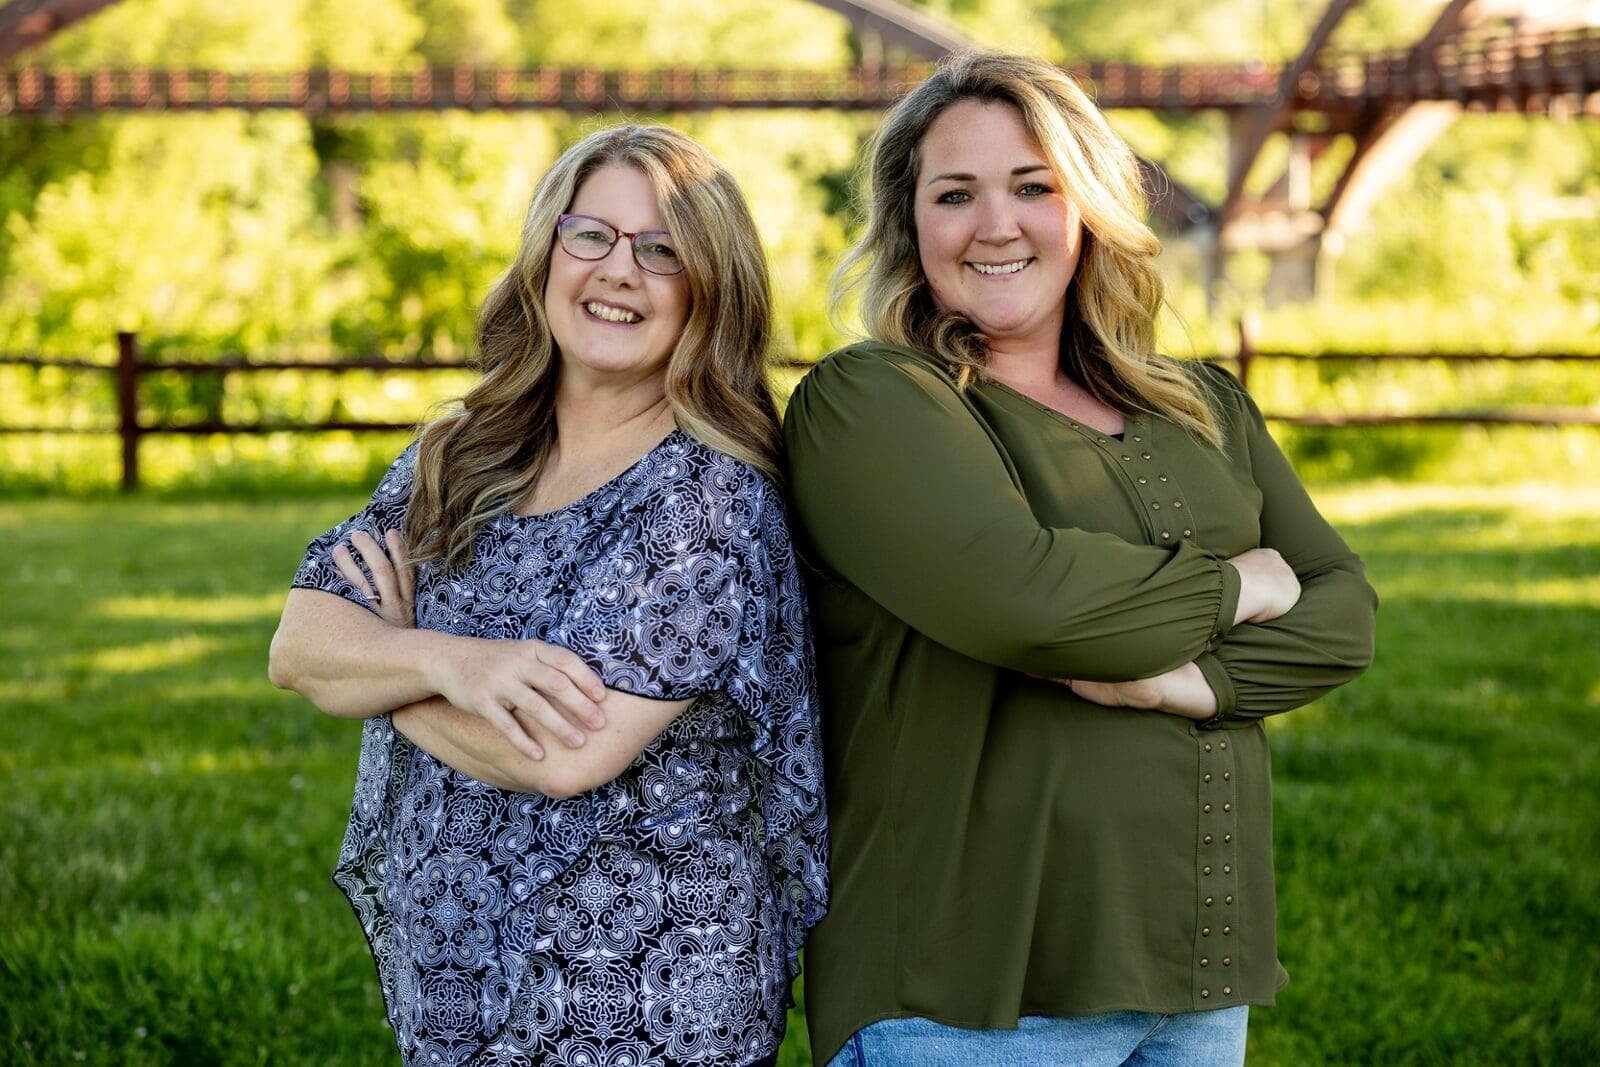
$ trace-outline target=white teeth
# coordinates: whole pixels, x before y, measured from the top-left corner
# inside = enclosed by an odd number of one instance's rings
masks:
[[[1010,263],[997,265],[992,265],[977,263],[969,264],[980,273],[988,275],[1000,275],[1016,273],[1028,265],[1031,260],[1025,259]]]
[[[620,308],[616,308],[597,302],[591,302],[584,305],[585,309],[591,314],[606,321],[621,323],[631,323],[639,321],[639,316],[633,312]]]

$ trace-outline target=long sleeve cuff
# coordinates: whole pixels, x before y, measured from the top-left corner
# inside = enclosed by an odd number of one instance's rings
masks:
[[[1232,628],[1241,591],[1242,579],[1238,569],[1222,559],[1218,563],[1221,580],[1221,594],[1217,617],[1212,628],[1212,636],[1207,650],[1215,649],[1221,642]]]
[[[1216,714],[1202,725],[1213,725],[1227,720],[1237,707],[1237,695],[1235,687],[1225,668],[1219,659],[1208,651],[1196,658],[1195,662],[1214,694],[1217,705]]]

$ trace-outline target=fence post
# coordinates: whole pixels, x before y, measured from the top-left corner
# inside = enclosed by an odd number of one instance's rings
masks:
[[[1241,385],[1248,388],[1249,367],[1256,350],[1257,323],[1253,313],[1246,311],[1239,317],[1237,330],[1239,339],[1237,361],[1238,378]]]
[[[139,359],[137,336],[134,332],[119,331],[117,335],[118,348],[117,385],[119,408],[119,432],[122,448],[122,490],[127,493],[136,490],[139,484],[138,449],[140,430],[138,423],[138,381]]]

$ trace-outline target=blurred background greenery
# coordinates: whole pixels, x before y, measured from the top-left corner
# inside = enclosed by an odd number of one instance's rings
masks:
[[[826,277],[853,230],[854,163],[876,115],[792,110],[653,115],[411,113],[309,117],[294,113],[197,113],[0,120],[0,352],[114,359],[116,330],[137,330],[148,358],[465,356],[477,300],[513,254],[532,182],[560,149],[597,126],[626,119],[666,119],[704,142],[744,184],[771,256],[780,302],[779,355],[815,359],[841,340],[826,312]],[[1260,346],[1286,350],[1600,351],[1600,122],[1466,114],[1383,196],[1319,300],[1262,307],[1269,266],[1261,253],[1233,254],[1208,306],[1201,249],[1175,235],[1165,259],[1172,309],[1163,319],[1163,344],[1180,355],[1232,352],[1238,315],[1261,308]],[[750,66],[836,69],[860,59],[861,41],[844,18],[806,0],[594,1],[576,18],[565,6],[528,0],[309,0],[251,7],[192,0],[124,0],[22,57],[41,66],[87,70],[102,65],[267,70],[329,65],[357,71],[401,71],[432,65]],[[943,0],[927,7],[974,39],[1068,60],[1281,62],[1295,55],[1323,8],[1320,0],[1116,3],[1111,0]],[[1589,367],[1293,366],[1260,364],[1251,381],[1266,408],[1283,413],[1485,409],[1544,403],[1592,408],[1600,399],[1600,378]],[[1571,475],[1600,485],[1600,433],[1590,430],[1492,431],[1432,427],[1362,432],[1287,431],[1285,440],[1309,473],[1327,477],[1503,475],[1556,461]],[[410,420],[465,386],[462,377],[414,374],[286,375],[146,376],[143,401],[147,420]],[[395,441],[377,436],[146,439],[144,481],[159,489],[212,491],[348,485],[368,478],[391,457]],[[1116,111],[1112,122],[1141,152],[1214,204],[1225,189],[1223,115]],[[0,489],[12,492],[94,491],[117,483],[116,441],[108,437],[0,437]],[[116,409],[110,376],[0,367],[0,424],[111,425]],[[1440,4],[1372,0],[1342,22],[1333,47],[1356,50],[1406,45],[1428,26]],[[1313,196],[1325,196],[1351,148],[1339,140],[1312,165]]]
[[[354,772],[355,732],[265,684],[264,651],[288,577],[306,540],[354,509],[405,435],[329,433],[143,440],[144,498],[120,500],[115,436],[0,436],[0,537],[10,561],[0,642],[0,1060],[25,1063],[384,1063],[392,1060],[365,945],[327,882]],[[1600,428],[1481,427],[1278,428],[1320,502],[1369,561],[1384,601],[1378,666],[1358,685],[1275,723],[1284,958],[1296,981],[1252,1026],[1253,1062],[1596,1062],[1600,970]],[[532,183],[561,148],[604,123],[662,119],[696,136],[731,168],[750,197],[778,282],[780,356],[813,360],[842,339],[826,313],[826,276],[853,231],[854,162],[877,116],[800,110],[672,115],[198,113],[0,120],[0,352],[114,361],[116,330],[136,330],[150,358],[466,357],[476,303],[512,255]],[[1268,302],[1266,257],[1240,252],[1207,301],[1200,251],[1175,235],[1163,260],[1173,308],[1162,320],[1163,345],[1179,355],[1231,353],[1239,314],[1258,312],[1260,347],[1313,353],[1364,350],[1600,353],[1600,122],[1466,114],[1385,194],[1316,301]],[[432,64],[843,68],[864,46],[845,19],[805,0],[588,0],[578,9],[541,0],[291,0],[258,6],[199,0],[123,0],[21,58],[43,66],[404,71]],[[1295,55],[1323,9],[1322,0],[934,0],[920,5],[978,41],[1068,60],[1281,62]],[[1338,413],[1600,406],[1600,376],[1592,365],[1262,363],[1249,384],[1268,411]],[[469,384],[467,372],[145,376],[144,420],[410,420]],[[1223,117],[1117,111],[1112,122],[1140,151],[1215,204],[1223,196],[1226,129]],[[110,375],[0,366],[0,424],[114,425]],[[1371,0],[1344,21],[1334,44],[1354,51],[1410,44],[1441,5]],[[1324,195],[1349,147],[1334,146],[1310,177]],[[798,1015],[782,1063],[811,1062]]]

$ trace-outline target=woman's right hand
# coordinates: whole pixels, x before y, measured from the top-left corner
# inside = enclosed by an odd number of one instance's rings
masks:
[[[518,751],[534,760],[543,760],[546,751],[533,735],[535,726],[541,728],[570,748],[582,747],[589,732],[605,728],[606,720],[600,705],[607,691],[599,678],[582,659],[568,649],[536,640],[488,639],[450,636],[428,666],[435,690],[457,708],[478,715],[495,727]]]
[[[1288,612],[1300,598],[1301,590],[1300,581],[1278,551],[1270,548],[1255,548],[1226,560],[1240,573],[1240,592],[1233,624],[1267,622]]]

